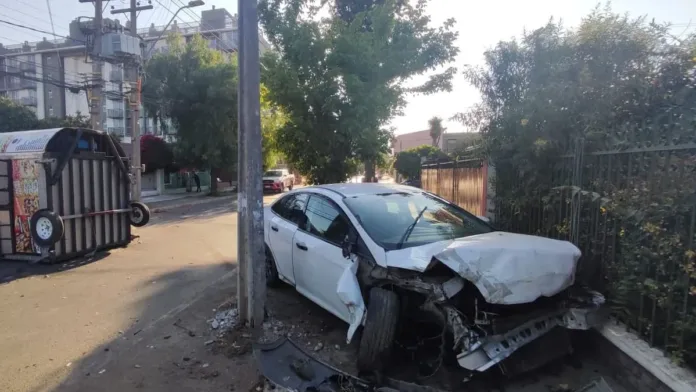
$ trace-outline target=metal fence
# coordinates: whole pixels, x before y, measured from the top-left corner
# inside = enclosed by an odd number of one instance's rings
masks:
[[[473,214],[486,216],[488,166],[486,162],[480,159],[471,159],[425,164],[421,166],[421,185],[423,189],[449,200]]]
[[[568,240],[576,244],[583,252],[577,278],[607,292],[614,315],[653,345],[667,350],[677,359],[696,368],[696,237],[696,131],[685,138],[653,137],[661,130],[638,142],[633,141],[623,148],[599,148],[582,140],[578,141],[572,153],[555,160],[532,182],[511,165],[504,167],[496,166],[495,205],[495,222],[501,229]]]

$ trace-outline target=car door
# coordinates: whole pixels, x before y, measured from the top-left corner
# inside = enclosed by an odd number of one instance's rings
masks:
[[[308,196],[306,193],[290,194],[282,198],[272,206],[273,215],[270,220],[269,245],[274,257],[280,278],[290,283],[295,285],[295,279],[293,267],[293,238],[297,230],[298,222],[303,221],[304,210]]]
[[[342,250],[340,246],[351,227],[348,219],[336,204],[327,197],[317,194],[311,194],[307,203],[305,211],[306,222],[295,233],[292,250],[294,274],[298,291],[318,304],[348,323],[351,316],[348,307],[339,297],[337,290],[339,280],[346,269],[353,264],[351,260],[343,257]]]

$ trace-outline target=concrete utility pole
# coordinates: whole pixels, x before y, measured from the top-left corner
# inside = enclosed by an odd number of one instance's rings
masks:
[[[133,171],[134,179],[131,190],[131,200],[135,201],[139,201],[141,196],[141,181],[142,171],[140,141],[140,126],[139,121],[141,89],[141,80],[142,56],[132,67],[133,71],[132,80],[134,87],[132,90],[132,97],[128,100],[131,107],[132,132],[131,137],[132,152],[131,165]],[[153,5],[139,6],[137,0],[130,0],[130,7],[125,9],[112,10],[110,14],[126,13],[130,13],[130,32],[132,36],[137,37],[137,15],[139,11],[153,9]]]
[[[248,321],[249,325],[256,333],[260,332],[264,317],[266,297],[265,252],[264,243],[262,177],[262,159],[260,113],[260,75],[257,0],[238,0],[239,43],[238,136],[239,145],[238,166],[238,306],[240,317]]]
[[[102,9],[102,0],[80,0],[80,2],[93,2],[95,7],[94,28],[94,35],[92,53],[92,78],[100,82],[95,83],[91,89],[86,92],[89,96],[89,103],[91,119],[91,127],[95,130],[101,130],[102,126],[101,122],[102,113],[101,86],[102,74],[101,76],[102,67],[102,63],[100,59],[101,49],[101,39],[103,31]]]

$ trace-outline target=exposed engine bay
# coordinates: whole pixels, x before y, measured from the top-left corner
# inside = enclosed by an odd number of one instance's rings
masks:
[[[440,264],[422,274],[405,270],[366,265],[358,269],[358,280],[363,288],[389,286],[399,294],[405,314],[410,318],[426,314],[431,321],[442,327],[448,336],[443,342],[449,342],[449,347],[442,347],[442,355],[454,353],[460,366],[471,371],[485,371],[508,357],[515,351],[549,332],[556,327],[585,330],[601,323],[603,319],[599,311],[605,300],[600,293],[575,287],[571,287],[553,297],[542,297],[531,303],[516,305],[503,305],[489,304],[473,284],[456,275],[444,265]]]

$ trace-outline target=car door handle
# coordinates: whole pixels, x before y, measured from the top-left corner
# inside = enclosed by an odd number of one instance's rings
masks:
[[[278,227],[275,225],[271,225],[271,229],[274,231],[278,232]]]
[[[297,249],[298,248],[302,250],[307,251],[308,249],[308,248],[304,243],[296,242]]]

